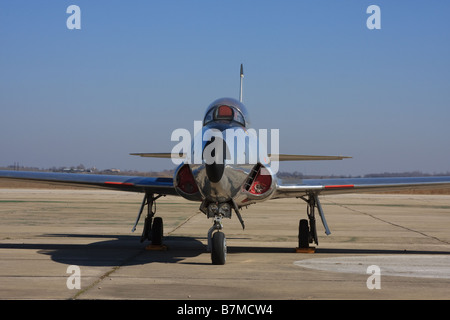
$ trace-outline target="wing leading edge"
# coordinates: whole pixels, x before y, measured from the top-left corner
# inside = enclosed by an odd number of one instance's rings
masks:
[[[172,178],[156,177],[127,176],[113,175],[82,174],[68,173],[29,172],[25,171],[6,171],[0,170],[0,179],[22,180],[42,182],[52,183],[61,185],[78,186],[126,191],[152,193],[156,193],[166,195],[178,195],[174,187]]]
[[[440,188],[450,188],[450,176],[437,177],[409,177],[387,178],[351,178],[347,179],[343,178],[337,179],[305,179],[296,184],[283,184],[280,180],[273,198],[280,198],[299,197],[309,193],[322,194],[362,193],[405,190]]]

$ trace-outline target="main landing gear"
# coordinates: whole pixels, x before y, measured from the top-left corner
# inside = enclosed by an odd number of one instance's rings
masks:
[[[328,227],[317,193],[310,193],[305,196],[299,197],[307,203],[307,213],[308,219],[301,219],[299,223],[299,233],[298,238],[299,244],[298,249],[302,252],[309,249],[309,244],[315,242],[318,246],[318,241],[316,224],[315,215],[315,208],[317,208],[323,224],[325,229],[325,233],[328,235],[331,233]]]
[[[162,246],[163,232],[163,221],[161,217],[154,217],[156,210],[156,200],[163,195],[146,194],[144,198],[134,226],[131,231],[134,232],[139,221],[141,215],[146,205],[147,207],[147,215],[145,219],[143,232],[140,241],[150,240],[152,245],[153,246]]]

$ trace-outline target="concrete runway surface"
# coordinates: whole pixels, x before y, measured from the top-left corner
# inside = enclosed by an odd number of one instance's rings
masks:
[[[224,232],[227,237],[228,253],[226,266],[211,265],[210,254],[206,252],[206,234],[213,222],[198,210],[199,204],[176,197],[163,197],[156,202],[157,216],[163,217],[166,251],[150,251],[145,249],[147,244],[139,241],[143,225],[144,215],[135,233],[131,232],[143,195],[123,192],[91,190],[29,189],[0,189],[0,299],[158,299],[203,300],[230,299],[234,300],[367,299],[450,299],[450,195],[390,195],[382,194],[323,196],[321,200],[332,235],[326,236],[317,215],[319,242],[315,253],[295,253],[299,219],[306,218],[306,204],[300,199],[274,200],[254,205],[241,211],[247,228],[243,231],[237,218],[224,219]]]

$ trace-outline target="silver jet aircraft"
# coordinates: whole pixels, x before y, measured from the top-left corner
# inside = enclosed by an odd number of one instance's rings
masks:
[[[242,102],[242,89],[243,69],[241,64],[240,78],[241,82],[239,100],[231,98],[222,98],[211,103],[206,110],[202,125],[200,143],[194,143],[189,152],[171,153],[132,153],[136,156],[178,159],[180,163],[172,178],[85,174],[73,174],[38,172],[0,171],[0,178],[42,181],[63,184],[78,185],[145,193],[133,230],[134,231],[146,206],[147,210],[141,241],[150,240],[153,245],[161,245],[163,238],[163,219],[155,216],[155,201],[163,195],[176,195],[200,203],[200,210],[214,222],[207,234],[208,246],[213,264],[225,264],[227,255],[226,240],[223,230],[223,219],[232,217],[233,211],[244,228],[244,222],[240,211],[242,207],[271,199],[288,198],[300,198],[306,202],[307,219],[301,219],[299,223],[299,248],[308,248],[311,242],[318,244],[318,240],[315,215],[317,210],[327,235],[331,234],[318,195],[425,188],[450,187],[450,177],[367,178],[335,179],[304,179],[294,184],[284,184],[276,175],[272,164],[282,161],[341,160],[349,157],[339,156],[322,156],[270,154],[259,144],[258,137],[250,137],[249,117],[246,108]],[[259,147],[257,154],[262,156],[250,159],[250,155],[255,146]],[[235,134],[232,140],[227,139],[227,134]]]

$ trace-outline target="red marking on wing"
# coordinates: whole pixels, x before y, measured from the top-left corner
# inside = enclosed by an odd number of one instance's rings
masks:
[[[325,189],[343,188],[352,188],[355,186],[353,185],[328,185],[330,186],[325,186]]]
[[[134,184],[133,183],[121,182],[115,182],[108,181],[104,182],[105,184],[118,185],[130,186],[134,186]]]

